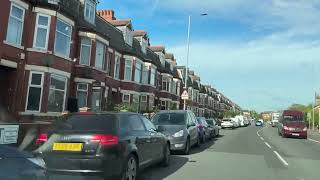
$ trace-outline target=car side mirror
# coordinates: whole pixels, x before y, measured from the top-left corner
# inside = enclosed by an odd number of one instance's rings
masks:
[[[156,131],[161,132],[165,131],[165,128],[162,126],[158,126],[156,130]]]

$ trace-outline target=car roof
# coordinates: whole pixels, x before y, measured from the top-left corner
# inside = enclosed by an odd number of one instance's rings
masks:
[[[129,112],[115,112],[109,111],[111,112],[80,112],[74,113],[71,115],[140,115],[139,113]]]

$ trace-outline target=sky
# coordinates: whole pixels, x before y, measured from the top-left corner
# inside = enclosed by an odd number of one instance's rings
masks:
[[[132,19],[134,30],[142,29],[148,32],[150,39],[151,45],[164,45],[167,52],[174,53],[179,65],[186,65],[188,15],[191,15],[191,31],[189,65],[201,78],[201,83],[210,84],[244,109],[261,111],[278,110],[284,109],[294,103],[307,104],[313,102],[315,90],[320,93],[320,11],[320,0],[200,0],[99,0],[98,9],[113,9],[117,19]],[[207,16],[200,15],[207,12]]]

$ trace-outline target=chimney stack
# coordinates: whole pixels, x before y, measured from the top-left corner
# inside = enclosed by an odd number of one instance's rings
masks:
[[[98,10],[97,12],[99,16],[100,16],[106,20],[107,21],[116,20],[115,16],[113,15],[115,15],[113,10]]]

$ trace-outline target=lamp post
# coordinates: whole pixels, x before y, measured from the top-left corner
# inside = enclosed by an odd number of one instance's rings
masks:
[[[190,45],[190,32],[191,28],[190,30],[191,26],[191,15],[189,15],[188,22],[188,29],[187,44],[187,58],[186,56],[187,60],[186,65],[185,77],[185,81],[184,90],[188,91],[187,90],[187,86],[188,72],[189,57]],[[186,99],[184,99],[184,105],[183,109],[186,110]],[[206,13],[202,13],[201,16],[205,16],[208,14]]]

